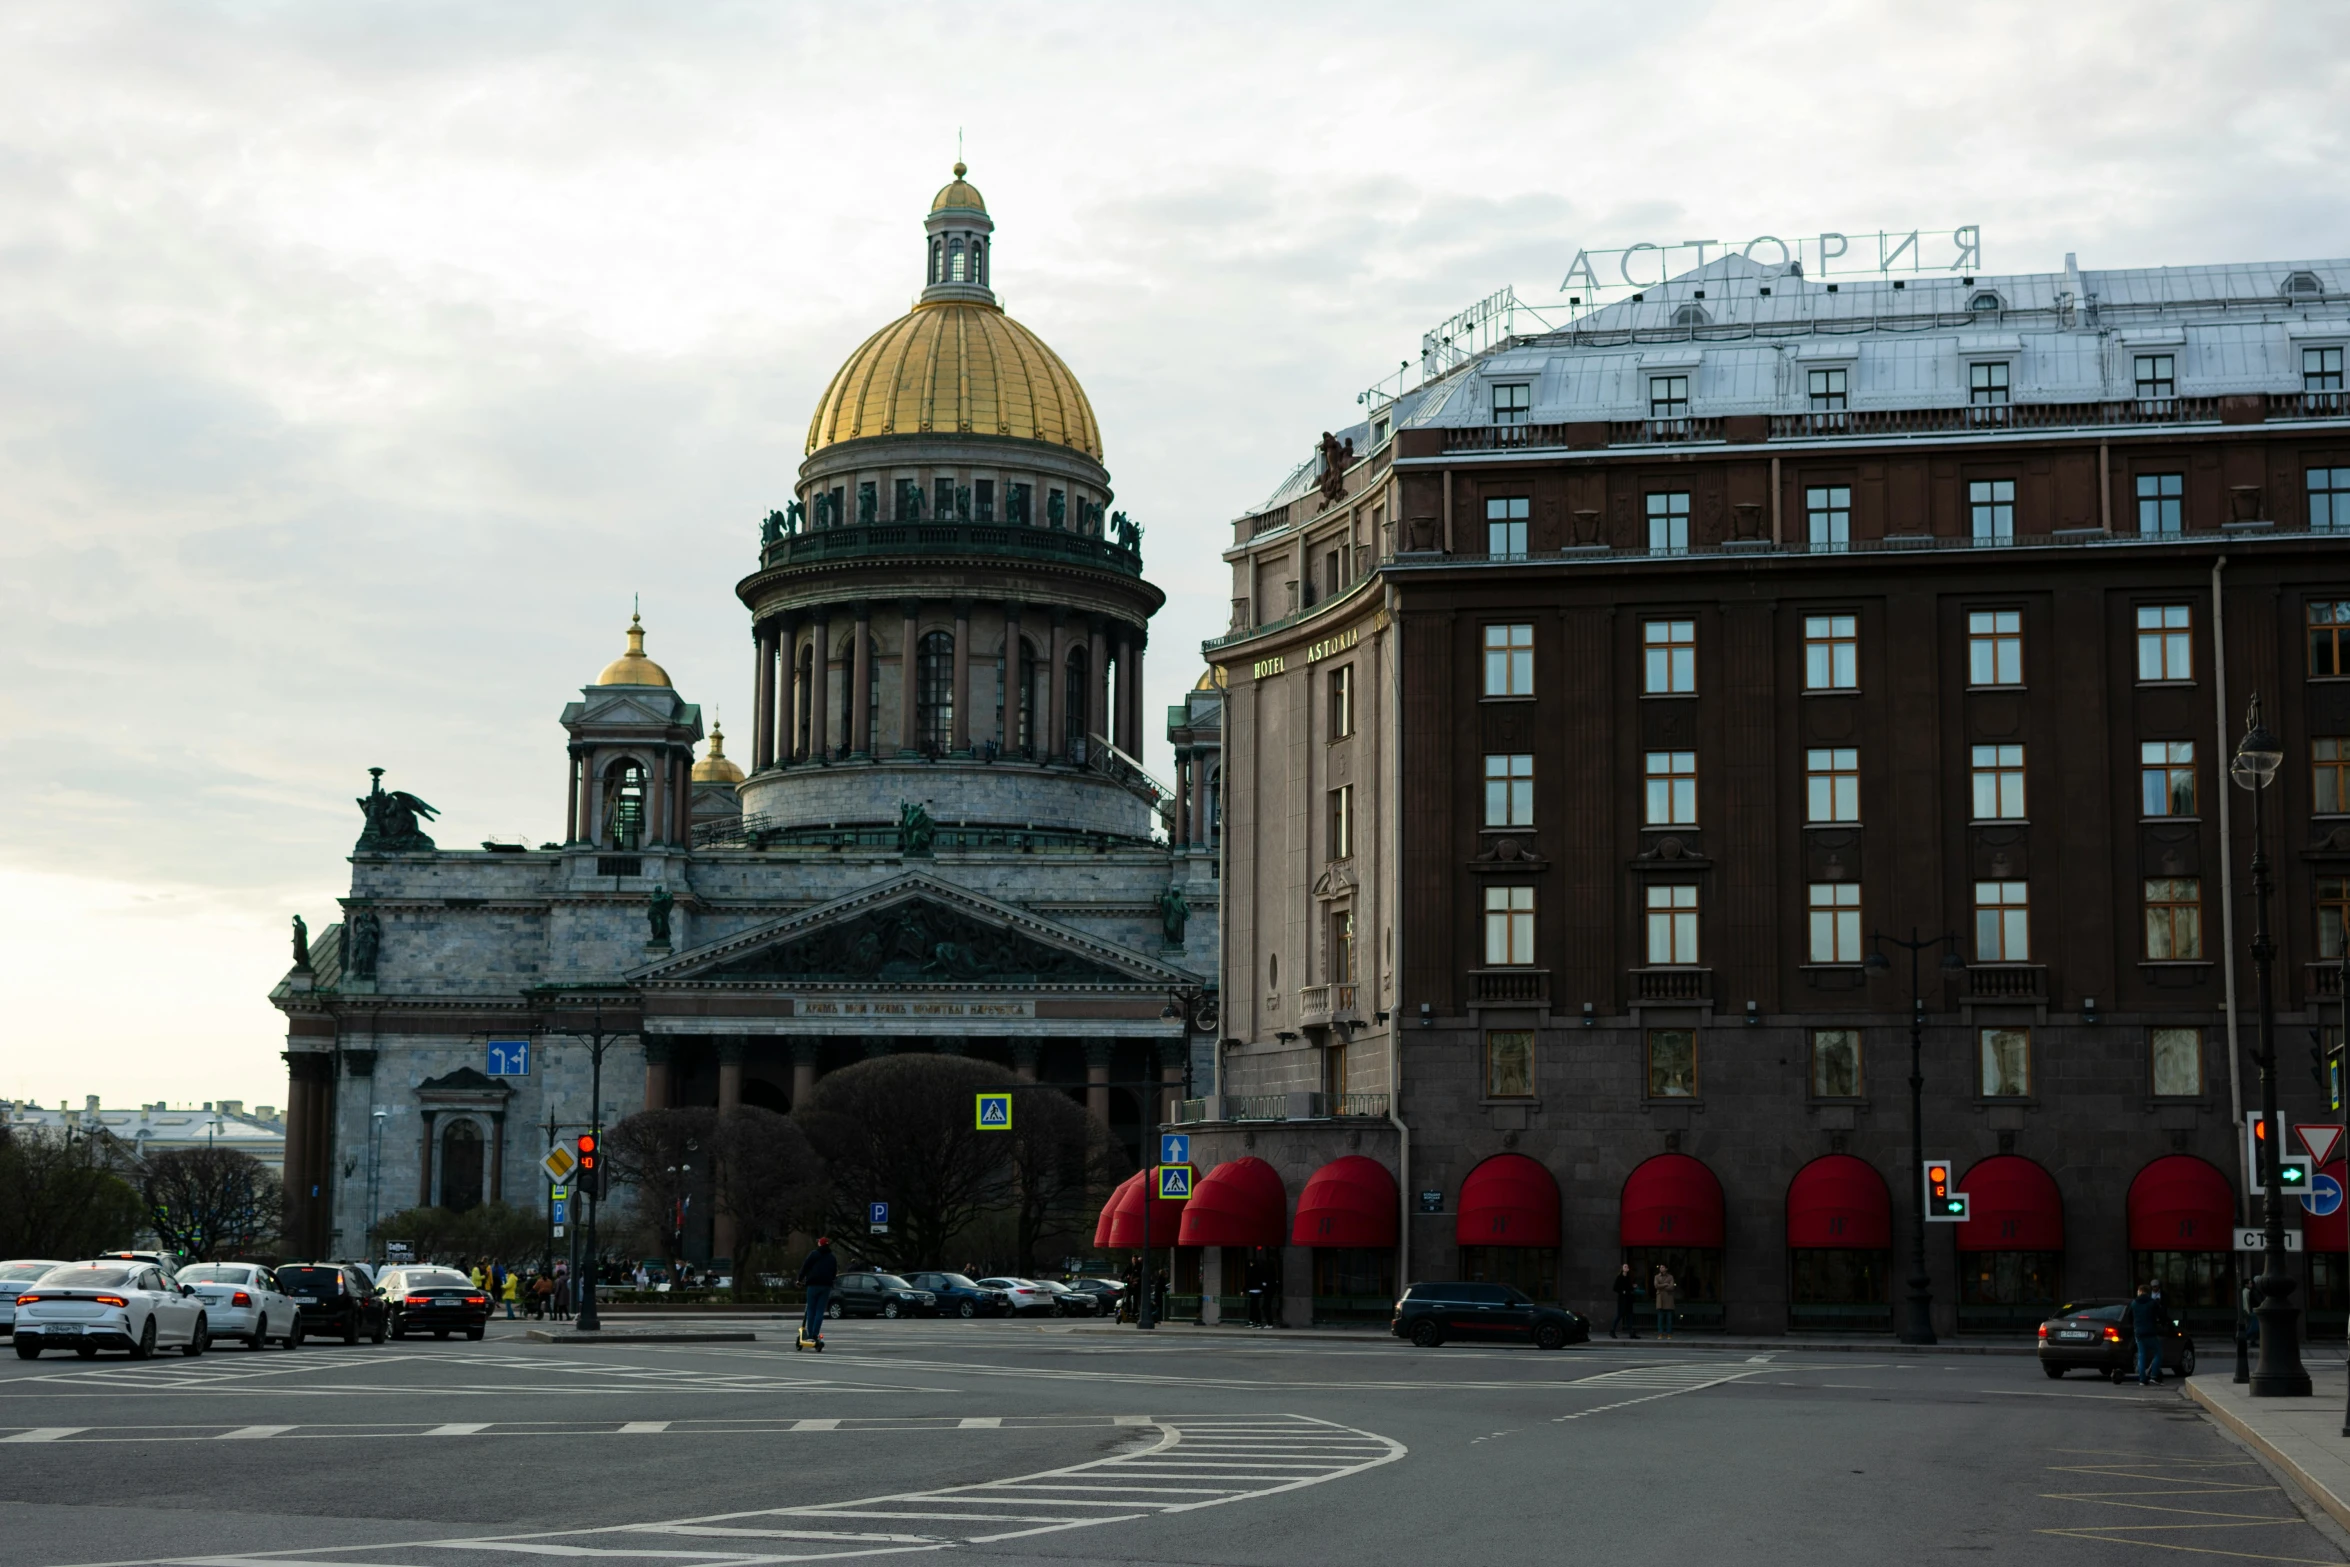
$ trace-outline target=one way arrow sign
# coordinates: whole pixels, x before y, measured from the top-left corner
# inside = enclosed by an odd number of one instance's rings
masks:
[[[2342,1125],[2302,1125],[2295,1128],[2296,1135],[2311,1155],[2315,1166],[2322,1167],[2332,1161],[2335,1150],[2339,1147],[2345,1130]]]

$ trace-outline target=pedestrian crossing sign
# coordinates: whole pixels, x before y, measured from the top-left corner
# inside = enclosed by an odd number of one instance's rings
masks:
[[[1157,1166],[1157,1197],[1161,1200],[1182,1201],[1192,1196],[1193,1168],[1189,1163]]]
[[[1012,1126],[1012,1095],[1007,1092],[982,1092],[976,1095],[976,1126],[978,1130],[995,1131],[1009,1131]]]

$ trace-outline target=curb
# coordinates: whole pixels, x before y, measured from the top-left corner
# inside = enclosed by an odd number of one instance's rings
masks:
[[[2284,1474],[2314,1503],[2345,1529],[2350,1529],[2350,1504],[2317,1480],[2275,1444],[2258,1433],[2215,1396],[2202,1392],[2199,1378],[2188,1378],[2184,1390],[2209,1416]]]
[[[737,1342],[756,1342],[758,1335],[751,1331],[597,1332],[558,1332],[533,1328],[524,1332],[523,1339],[533,1342],[584,1345]]]
[[[2036,1343],[1949,1342],[1918,1346],[1894,1341],[1813,1341],[1797,1338],[1715,1338],[1692,1335],[1670,1339],[1612,1340],[1597,1338],[1568,1348],[1589,1350],[1616,1349],[1634,1353],[1655,1354],[1660,1346],[1706,1350],[1835,1353],[1922,1356],[1949,1355],[2035,1357]],[[1159,1324],[1153,1331],[1183,1336],[1249,1338],[1260,1332],[1272,1341],[1311,1340],[1363,1343],[1400,1342],[1385,1329],[1287,1328],[1249,1329],[1239,1325],[1204,1326],[1184,1322]],[[1139,1332],[1130,1324],[1072,1324],[1034,1327],[1040,1333],[1102,1335]]]

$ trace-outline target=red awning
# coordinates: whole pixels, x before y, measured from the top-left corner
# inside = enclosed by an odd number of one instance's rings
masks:
[[[2331,1214],[2322,1216],[2312,1211],[2306,1212],[2303,1219],[2303,1243],[2312,1252],[2340,1253],[2350,1249],[2350,1217],[2350,1201],[2343,1201]],[[2350,1193],[2350,1166],[2340,1159],[2318,1172],[2331,1177],[2344,1192]]]
[[[1544,1165],[1522,1154],[1503,1153],[1484,1160],[1471,1171],[1461,1187],[1456,1224],[1456,1242],[1466,1246],[1558,1247],[1561,1243],[1560,1196],[1556,1180]]]
[[[1977,1161],[1955,1184],[1969,1199],[1969,1218],[1956,1226],[1956,1246],[1961,1253],[2007,1251],[2062,1252],[2065,1242],[2062,1198],[2050,1173],[2036,1161],[2017,1155],[1996,1155]]]
[[[1286,1189],[1277,1171],[1267,1162],[1251,1155],[1216,1165],[1197,1181],[1192,1197],[1184,1204],[1178,1243],[1192,1245],[1278,1248],[1284,1243],[1287,1212]]]
[[[1624,1185],[1620,1206],[1620,1243],[1626,1247],[1682,1246],[1719,1249],[1725,1245],[1724,1197],[1720,1182],[1706,1165],[1692,1156],[1670,1153],[1654,1156],[1636,1167]]]
[[[2235,1211],[2233,1192],[2225,1175],[2214,1165],[2193,1155],[2175,1154],[2156,1159],[2141,1170],[2128,1189],[2127,1205],[2130,1248],[2135,1251],[2230,1252]]]
[[[1106,1245],[1119,1249],[1138,1249],[1144,1246],[1144,1208],[1147,1179],[1155,1186],[1155,1166],[1122,1184],[1113,1210]],[[1177,1246],[1184,1203],[1150,1196],[1147,1200],[1150,1249]]]
[[[1322,1167],[1310,1177],[1299,1200],[1291,1243],[1303,1246],[1345,1248],[1388,1248],[1397,1243],[1399,1191],[1393,1176],[1378,1161],[1363,1155],[1348,1155]]]
[[[1142,1177],[1138,1174],[1119,1185],[1105,1200],[1099,1213],[1092,1244],[1099,1249],[1111,1246],[1111,1234],[1115,1213],[1128,1194],[1128,1189],[1138,1183]]]
[[[1890,1197],[1885,1182],[1874,1167],[1849,1154],[1830,1154],[1812,1161],[1799,1170],[1789,1188],[1787,1199],[1787,1245],[1792,1249],[1889,1250],[1891,1243]]]

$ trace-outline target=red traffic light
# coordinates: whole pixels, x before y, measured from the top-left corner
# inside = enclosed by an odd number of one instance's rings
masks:
[[[577,1140],[577,1146],[579,1162],[582,1169],[594,1169],[597,1162],[597,1139],[595,1133],[581,1133]]]

